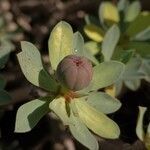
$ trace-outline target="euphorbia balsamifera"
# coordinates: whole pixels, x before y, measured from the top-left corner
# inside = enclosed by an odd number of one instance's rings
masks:
[[[82,89],[88,86],[92,78],[93,73],[92,64],[87,58],[79,56],[73,55],[68,55],[60,62],[57,68],[57,77],[58,79],[65,87],[74,91],[77,91]]]
[[[121,75],[124,69],[124,65],[122,63],[115,61],[110,61],[101,63],[97,63],[92,55],[84,50],[84,41],[82,36],[79,32],[73,33],[71,26],[67,22],[62,21],[55,26],[51,33],[48,44],[49,44],[49,54],[51,65],[52,70],[53,68],[53,74],[48,73],[43,66],[40,54],[36,47],[32,44],[28,42],[21,42],[22,51],[17,55],[22,70],[26,78],[33,84],[45,90],[50,93],[45,97],[39,98],[31,101],[23,105],[18,109],[16,119],[15,132],[27,132],[31,130],[45,114],[51,111],[55,113],[70,130],[73,136],[81,143],[88,148],[92,150],[98,150],[98,143],[96,139],[89,129],[94,133],[104,138],[114,139],[119,137],[120,131],[118,125],[112,120],[107,117],[106,114],[112,113],[120,108],[121,104],[118,100],[103,92],[100,92],[99,90],[115,83],[116,81]],[[89,60],[93,63],[92,66]]]

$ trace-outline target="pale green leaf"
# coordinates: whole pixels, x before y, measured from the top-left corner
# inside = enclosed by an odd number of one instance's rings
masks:
[[[55,92],[57,90],[58,86],[58,85],[54,79],[44,70],[42,63],[40,54],[37,48],[32,44],[24,41],[25,42],[21,42],[22,52],[21,52],[17,55],[18,57],[19,62],[22,70],[24,74],[28,81],[29,81],[33,84],[40,87],[45,89],[49,91]]]
[[[104,62],[98,65],[93,68],[93,77],[91,82],[89,86],[85,89],[82,91],[86,90],[84,91],[92,91],[109,86],[113,84],[121,77],[124,70],[124,64],[120,62],[114,61],[110,61],[108,62]]]
[[[106,114],[112,113],[118,110],[121,106],[121,105],[120,101],[115,98],[114,98],[107,94],[103,92],[93,92],[91,93],[90,93],[86,100],[86,101],[89,105],[93,107],[97,110]]]
[[[0,106],[9,104],[11,102],[11,98],[8,92],[4,91],[5,90],[0,90]]]
[[[60,98],[56,98],[49,104],[49,108],[62,120],[65,125],[68,125],[69,121],[69,120],[66,108],[66,102],[64,97],[58,97]]]
[[[129,5],[125,14],[125,18],[123,19],[127,22],[130,22],[134,20],[139,14],[141,10],[141,6],[139,1],[135,1],[133,2]]]
[[[123,79],[126,80],[140,79],[143,78],[143,75],[139,70],[142,63],[142,59],[138,57],[132,57],[134,58],[130,59],[130,61],[126,64],[124,73],[123,74]]]
[[[125,12],[129,4],[129,1],[127,0],[119,0],[119,2],[117,4],[118,10],[121,11]]]
[[[124,82],[127,87],[132,90],[135,91],[139,88],[141,84],[141,80],[139,79],[135,79],[131,80],[125,80]]]
[[[115,48],[118,42],[120,35],[120,31],[117,25],[113,25],[106,33],[104,37],[104,39],[102,43],[102,53],[104,57],[105,62],[106,61],[109,61],[111,58],[113,54]]]
[[[70,119],[71,121],[69,125],[69,128],[72,134],[77,141],[78,141],[86,147],[91,150],[98,150],[99,148],[98,143],[96,139],[90,132],[80,119],[72,113],[71,114]]]
[[[90,51],[84,47],[84,40],[82,36],[79,32],[77,32],[74,34],[73,45],[73,49],[75,54],[81,56],[87,57],[91,62],[95,64],[99,64],[99,63],[96,58],[92,55]]]
[[[93,64],[98,65],[99,63],[97,59],[96,60],[95,56],[93,56],[91,52],[87,49],[85,47],[85,52],[84,56],[88,58]]]
[[[89,24],[85,26],[84,29],[85,34],[92,40],[96,41],[97,42],[101,42],[103,40],[104,32],[100,27],[93,24]]]
[[[44,98],[33,100],[24,104],[20,107],[19,108],[17,112],[15,127],[15,132],[20,133],[28,132],[29,131],[36,126],[36,125],[45,114],[49,112],[48,102],[52,99],[47,97],[45,98]]]
[[[149,82],[150,82],[150,59],[142,59],[142,66],[141,64],[139,72],[143,74],[144,74],[144,79]]]
[[[66,56],[72,54],[73,54],[73,32],[71,26],[67,23],[63,21],[60,22],[56,25],[52,31],[48,42],[49,50],[49,54],[50,60],[52,67],[52,69],[56,70],[57,66],[62,59]]]
[[[84,40],[81,34],[79,33],[81,32],[76,32],[75,34],[74,32],[73,41],[73,49],[75,54],[80,56],[84,56],[84,52],[85,54],[84,49]]]
[[[133,36],[133,40],[139,41],[143,41],[150,40],[150,25],[149,27],[139,33],[134,37]]]
[[[98,135],[104,138],[113,139],[115,139],[119,137],[120,131],[118,125],[113,121],[107,117],[107,116],[100,112],[95,109],[91,106],[85,101],[83,100],[84,98],[85,97],[79,99],[75,99],[75,104],[78,110],[79,117],[84,123],[88,128]]]
[[[147,109],[144,107],[139,106],[139,113],[137,123],[136,129],[136,133],[138,137],[141,141],[144,141],[145,133],[144,135],[143,125],[143,121],[144,115]]]
[[[95,55],[100,52],[100,44],[96,43],[98,42],[91,41],[87,41],[89,42],[86,42],[84,46],[85,48],[86,49],[90,51],[92,55]]]
[[[150,13],[148,12],[143,12],[141,13],[140,13],[138,17],[133,21],[132,21],[127,29],[126,34],[131,37],[135,37],[135,35],[139,33],[140,32],[141,32],[150,26],[150,18],[149,20],[150,16]]]

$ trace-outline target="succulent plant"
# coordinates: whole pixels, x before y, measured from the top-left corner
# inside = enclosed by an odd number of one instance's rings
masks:
[[[91,62],[85,57],[78,56],[74,55],[68,55],[60,62],[57,68],[57,77],[60,82],[67,88],[71,90],[76,91],[80,90],[88,86],[90,82],[92,79],[93,71]]]
[[[51,33],[48,44],[49,44],[49,56],[51,64],[51,67],[54,71],[50,75],[43,66],[40,54],[38,50],[34,45],[30,43],[25,41],[21,43],[22,50],[17,56],[22,70],[26,78],[33,84],[49,92],[45,97],[39,98],[28,102],[21,106],[18,110],[16,118],[15,132],[27,132],[31,130],[38,122],[44,115],[50,111],[54,112],[70,130],[72,134],[78,141],[91,150],[99,150],[98,142],[89,130],[89,129],[98,135],[104,138],[114,139],[119,137],[120,131],[118,125],[112,120],[105,115],[113,112],[117,110],[121,107],[121,103],[118,100],[103,92],[99,92],[98,90],[109,86],[115,83],[122,74],[125,65],[120,62],[114,61],[110,61],[101,63],[97,63],[92,55],[84,49],[84,41],[82,35],[78,32],[74,33],[70,25],[63,21],[56,25]],[[93,64],[93,67],[90,61],[91,60]]]
[[[131,90],[135,91],[140,87],[142,79],[147,80],[145,81],[150,82],[150,69],[149,65],[150,59],[150,52],[149,54],[150,46],[149,42],[150,38],[150,18],[149,20],[150,15],[150,11],[142,11],[141,6],[141,2],[138,0],[133,1],[125,0],[120,0],[116,3],[109,1],[104,1],[100,4],[98,12],[99,19],[93,16],[88,15],[85,19],[86,23],[84,30],[85,34],[92,40],[85,43],[85,48],[93,54],[98,61],[105,61],[116,60],[126,64],[125,71],[121,79],[114,86],[115,91],[114,94],[119,95],[123,86],[124,85]]]

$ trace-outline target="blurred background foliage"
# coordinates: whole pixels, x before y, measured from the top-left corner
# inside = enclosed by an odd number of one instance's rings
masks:
[[[105,90],[118,96],[122,103],[122,108],[115,113],[110,115],[111,118],[117,122],[120,127],[121,131],[120,139],[116,140],[112,140],[98,139],[101,144],[101,149],[108,150],[123,150],[130,149],[141,150],[145,149],[144,143],[145,141],[141,139],[136,129],[138,114],[138,105],[148,107],[143,119],[143,130],[139,124],[140,129],[148,132],[147,126],[150,121],[150,112],[149,114],[150,98],[149,94],[150,90],[149,80],[150,74],[150,61],[149,57],[150,53],[149,33],[150,19],[149,15],[150,3],[150,0],[132,1],[122,0],[122,4],[115,0],[105,2],[98,0],[30,0],[0,0],[0,102],[1,100],[0,109],[0,149],[5,150],[19,150],[23,149],[42,150],[54,149],[55,150],[63,150],[67,149],[71,150],[78,149],[84,150],[85,148],[72,138],[69,132],[64,127],[60,121],[56,120],[52,114],[49,114],[43,118],[33,131],[23,134],[14,134],[14,128],[16,113],[17,110],[20,105],[32,99],[36,98],[45,94],[45,93],[28,83],[21,71],[15,55],[20,51],[20,40],[26,40],[36,44],[41,51],[43,60],[45,64],[49,64],[48,55],[48,47],[47,43],[50,31],[51,31],[55,24],[61,20],[65,20],[72,25],[74,31],[79,30],[84,36],[86,43],[85,48],[89,50],[98,61],[106,61],[105,57],[105,46],[107,43],[109,32],[113,32],[119,30],[117,43],[111,46],[112,54],[109,58],[121,61],[127,64],[125,74],[123,79],[115,85]],[[106,19],[113,16],[113,20],[106,21],[101,12],[103,3],[107,3],[111,14],[106,15]],[[114,23],[118,25],[119,29],[115,27],[111,28]],[[3,101],[2,97],[4,97],[9,101]],[[122,91],[119,91],[120,87],[122,87]],[[146,19],[145,14],[148,14]]]

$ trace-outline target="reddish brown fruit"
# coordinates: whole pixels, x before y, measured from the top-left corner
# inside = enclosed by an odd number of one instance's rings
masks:
[[[88,86],[92,78],[93,72],[92,65],[90,61],[87,58],[79,56],[73,55],[68,55],[60,62],[57,68],[56,74],[57,72],[57,77],[61,84],[62,84],[67,88],[71,90],[76,91],[80,90]]]

